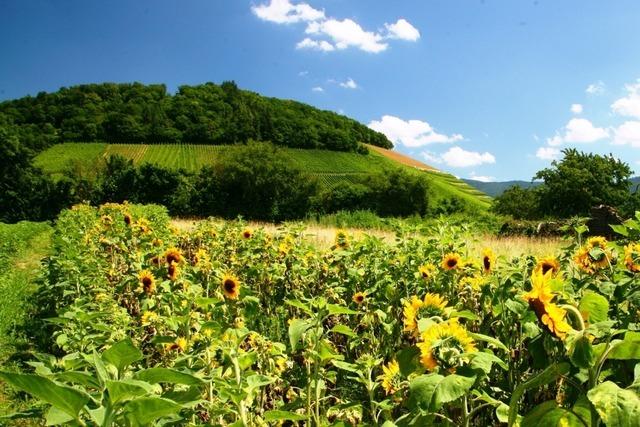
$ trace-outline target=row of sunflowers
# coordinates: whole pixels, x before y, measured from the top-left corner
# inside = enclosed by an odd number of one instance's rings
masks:
[[[97,208],[82,204],[62,213],[57,221],[53,249],[37,302],[43,329],[50,337],[48,348],[39,348],[23,374],[0,372],[1,379],[39,399],[38,412],[50,425],[206,425],[225,426],[300,425],[469,426],[506,425],[535,426],[640,426],[640,242],[640,217],[616,228],[622,238],[614,244],[601,237],[583,238],[579,232],[562,252],[544,258],[496,256],[489,247],[475,254],[466,246],[465,229],[442,224],[426,230],[398,228],[394,242],[370,236],[355,239],[346,231],[337,231],[333,247],[321,250],[308,242],[303,225],[286,225],[271,234],[240,222],[201,221],[189,232],[174,229],[163,207],[110,203]]]

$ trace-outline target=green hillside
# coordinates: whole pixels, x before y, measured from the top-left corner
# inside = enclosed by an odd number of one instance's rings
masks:
[[[381,172],[390,167],[400,167],[418,174],[427,174],[431,185],[431,198],[433,202],[446,198],[455,197],[462,199],[472,206],[483,209],[488,208],[491,199],[483,193],[451,175],[437,171],[417,169],[398,162],[372,150],[368,155],[336,151],[289,148],[280,148],[295,165],[312,175],[317,177],[322,185],[329,187],[372,173]],[[109,155],[118,154],[133,160],[135,164],[141,164],[146,162],[173,169],[183,169],[194,172],[204,166],[213,164],[217,156],[225,150],[233,150],[234,146],[216,145],[163,144],[152,145],[138,144],[69,143],[62,143],[54,146],[39,154],[35,160],[36,165],[53,175],[61,175],[65,168],[75,163],[85,168],[94,168]]]

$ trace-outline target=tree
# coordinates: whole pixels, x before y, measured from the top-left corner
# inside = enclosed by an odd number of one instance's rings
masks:
[[[0,222],[16,222],[22,220],[40,220],[49,219],[58,212],[57,201],[51,197],[55,192],[55,184],[45,176],[41,170],[32,165],[33,153],[21,143],[13,129],[7,128],[0,128]]]
[[[576,215],[587,215],[591,207],[601,204],[617,207],[622,205],[629,197],[630,176],[632,172],[628,165],[610,155],[606,156],[580,152],[574,149],[563,149],[564,158],[560,161],[553,161],[551,167],[541,170],[536,174],[535,179],[542,179],[545,183],[538,188],[540,213],[544,215],[563,217],[568,217]]]
[[[509,215],[516,219],[534,219],[540,217],[539,194],[534,188],[525,189],[517,185],[513,185],[507,189],[499,196],[494,199],[492,210],[496,213],[504,215]]]

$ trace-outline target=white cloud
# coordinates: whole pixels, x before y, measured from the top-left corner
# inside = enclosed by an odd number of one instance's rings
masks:
[[[316,86],[317,87],[313,87],[311,90],[315,92],[324,92],[324,89],[322,87]]]
[[[489,176],[476,175],[475,172],[472,172],[470,176],[470,179],[483,182],[491,182],[495,181],[495,177]]]
[[[388,32],[387,37],[391,39],[398,39],[410,41],[417,41],[420,37],[420,32],[412,25],[408,21],[404,19],[399,19],[393,24],[385,24],[385,28],[386,28]]]
[[[489,152],[482,153],[478,152],[467,151],[455,145],[442,155],[443,160],[448,166],[461,168],[481,165],[482,164],[491,164],[495,163],[495,157]]]
[[[299,49],[307,49],[323,51],[327,52],[335,50],[335,48],[332,44],[324,40],[319,41],[313,40],[309,38],[306,38],[301,41],[297,43],[296,48]]]
[[[394,116],[389,115],[385,115],[378,121],[374,120],[369,123],[368,127],[384,134],[393,142],[408,147],[418,147],[434,143],[449,143],[462,140],[463,136],[459,134],[447,135],[438,133],[433,129],[429,123],[418,120],[410,120],[406,121]]]
[[[358,88],[358,86],[356,82],[351,78],[350,77],[347,81],[339,83],[340,86],[344,88],[350,89],[354,89]]]
[[[547,139],[547,144],[551,146],[558,146],[564,143],[590,143],[609,137],[609,132],[603,128],[595,127],[589,120],[582,118],[572,118],[563,129],[564,134],[558,133],[553,137]]]
[[[604,82],[600,81],[588,85],[585,92],[591,95],[599,95],[604,93],[605,91],[605,86]]]
[[[383,38],[380,34],[364,30],[358,23],[350,19],[338,20],[333,18],[322,21],[310,22],[305,32],[317,36],[326,36],[332,39],[337,49],[345,49],[349,47],[356,47],[364,51],[374,53],[378,53],[387,50],[388,44],[381,41]]]
[[[541,147],[537,150],[536,155],[536,157],[540,159],[547,160],[554,160],[559,158],[560,154],[560,150],[556,148],[552,147]]]
[[[278,24],[307,23],[305,33],[314,36],[305,38],[295,46],[299,49],[312,49],[326,52],[354,47],[367,52],[376,53],[382,52],[388,48],[386,40],[395,39],[410,41],[417,41],[420,37],[419,31],[405,19],[399,19],[393,24],[384,23],[385,30],[367,31],[358,23],[351,19],[338,19],[326,16],[324,10],[318,10],[306,3],[293,3],[289,0],[270,0],[270,2],[251,7],[253,13],[260,19]]]
[[[309,73],[309,72],[305,70],[306,71],[301,71],[297,74],[302,77],[303,77],[308,75]]]
[[[583,106],[580,104],[572,104],[571,107],[571,112],[575,114],[581,114],[583,111]]]
[[[611,106],[614,112],[623,116],[628,116],[638,118],[640,118],[640,79],[634,84],[626,85],[627,96],[616,100]]]
[[[620,145],[629,145],[635,148],[640,148],[640,121],[627,121],[614,130],[613,144]]]
[[[325,14],[323,10],[318,10],[305,3],[293,4],[288,0],[271,0],[268,4],[264,4],[252,7],[251,9],[254,14],[263,20],[280,24],[285,24],[301,22],[316,21],[324,18]]]

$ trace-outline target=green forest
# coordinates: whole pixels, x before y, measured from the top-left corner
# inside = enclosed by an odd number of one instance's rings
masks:
[[[21,140],[28,148],[37,152],[56,143],[75,142],[144,143],[232,144],[243,143],[249,140],[267,141],[282,146],[343,151],[361,151],[363,143],[389,148],[393,145],[385,136],[354,120],[330,111],[323,111],[299,102],[265,97],[256,93],[239,89],[235,83],[231,81],[220,84],[208,83],[196,86],[180,86],[174,95],[170,94],[164,84],[146,85],[139,83],[118,84],[114,83],[88,84],[65,88],[53,93],[40,92],[34,97],[29,96],[0,103],[0,126],[17,126]]]

